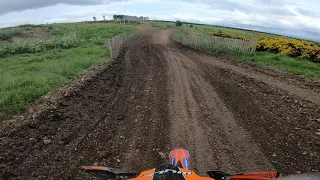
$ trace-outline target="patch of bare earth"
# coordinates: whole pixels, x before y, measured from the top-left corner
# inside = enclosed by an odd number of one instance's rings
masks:
[[[36,27],[38,28],[35,28],[31,30],[29,30],[25,32],[25,36],[29,37],[40,38],[46,38],[51,36],[51,32],[46,28]]]
[[[111,167],[118,167],[130,171],[140,171],[155,167],[169,160],[160,158],[159,153],[167,155],[172,148],[181,147],[189,149],[191,153],[191,167],[203,175],[206,170],[219,170],[233,172],[275,169],[286,175],[297,173],[319,173],[320,161],[320,136],[316,133],[320,131],[318,87],[315,83],[246,64],[238,63],[196,51],[172,42],[169,37],[173,31],[167,30],[147,30],[131,38],[125,45],[118,57],[93,69],[85,76],[80,77],[72,84],[47,95],[34,104],[27,113],[12,120],[4,122],[0,128],[0,179],[90,179],[90,177],[80,171],[79,166],[94,164]]]
[[[23,35],[21,36],[9,38],[11,39],[4,41],[2,42],[9,43],[14,42],[18,42],[22,40],[33,38],[48,38],[52,36],[50,35],[52,35],[50,31],[46,28],[36,27],[38,28],[36,28],[29,30],[25,30]],[[0,42],[1,44],[1,39]]]

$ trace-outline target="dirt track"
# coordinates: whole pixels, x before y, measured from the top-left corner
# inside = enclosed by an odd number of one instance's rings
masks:
[[[278,72],[262,69],[252,65],[236,63],[232,61],[192,50],[169,40],[170,30],[158,30],[136,35],[127,42],[120,57],[91,71],[97,74],[78,81],[83,85],[75,85],[75,90],[48,95],[46,100],[42,100],[34,104],[26,115],[2,124],[0,131],[0,179],[91,179],[79,170],[79,166],[96,164],[104,166],[117,167],[130,171],[140,171],[157,166],[168,161],[159,157],[159,152],[163,152],[167,156],[169,151],[176,147],[188,148],[192,156],[191,167],[203,175],[208,170],[219,170],[232,172],[275,169],[286,175],[300,173],[320,173],[320,136],[315,133],[320,130],[320,114],[320,105],[319,84]]]

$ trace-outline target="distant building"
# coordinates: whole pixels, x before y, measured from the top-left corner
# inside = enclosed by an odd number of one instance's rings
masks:
[[[123,15],[122,21],[123,19],[124,23],[129,23],[134,20],[133,17],[134,16]]]
[[[123,15],[123,18],[120,20],[123,20],[124,23],[130,23],[132,21],[148,21],[149,19],[150,18],[141,16],[139,17],[135,16]]]
[[[123,15],[123,20],[133,20],[133,16]]]

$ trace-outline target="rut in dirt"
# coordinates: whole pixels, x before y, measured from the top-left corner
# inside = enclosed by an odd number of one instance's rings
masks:
[[[59,100],[55,108],[38,116],[26,115],[24,122],[16,122],[0,127],[0,179],[91,179],[79,170],[81,166],[94,164],[111,167],[117,167],[130,171],[138,172],[156,167],[163,163],[168,162],[167,158],[163,159],[159,156],[159,152],[167,154],[172,148],[181,147],[188,149],[191,154],[191,167],[202,175],[209,170],[218,170],[233,172],[275,169],[286,175],[296,173],[319,173],[320,161],[320,137],[315,134],[320,126],[314,119],[319,119],[320,107],[318,92],[319,87],[287,75],[266,70],[262,71],[257,67],[233,62],[229,60],[199,52],[175,43],[169,39],[172,30],[157,30],[141,33],[128,40],[118,57],[110,62],[92,79],[72,94]]]

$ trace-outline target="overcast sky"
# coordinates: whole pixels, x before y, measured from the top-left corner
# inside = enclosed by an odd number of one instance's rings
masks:
[[[320,40],[320,0],[0,0],[0,27],[5,27],[28,23],[31,24],[39,24],[59,22],[73,22],[91,20],[94,15],[101,20],[104,14],[108,19],[112,19],[112,14],[121,14],[141,16],[146,16],[151,19],[162,20],[180,20],[192,22],[221,25],[251,29],[316,40]]]

